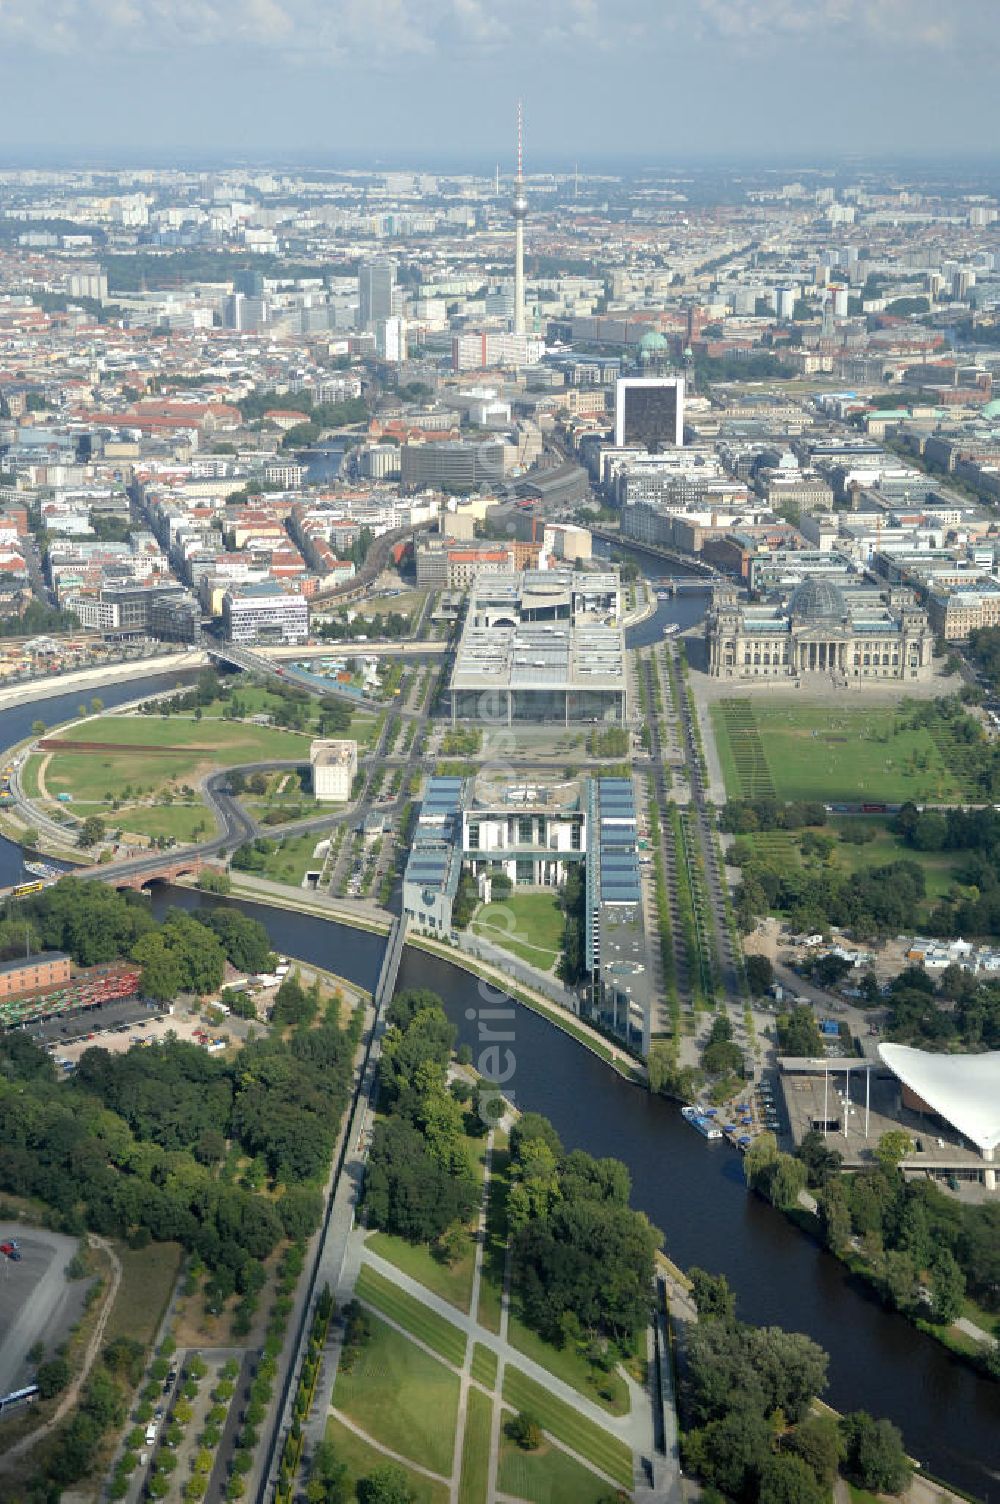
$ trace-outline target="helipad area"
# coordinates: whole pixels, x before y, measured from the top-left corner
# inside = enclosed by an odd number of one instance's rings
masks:
[[[901,1083],[903,1107],[917,1112],[934,1114],[949,1124],[977,1149],[987,1164],[994,1163],[1000,1138],[1000,1051],[954,1055],[928,1053],[906,1045],[887,1043],[878,1045],[878,1053],[883,1063]],[[992,1189],[996,1187],[996,1170],[990,1169],[984,1172],[985,1184]]]

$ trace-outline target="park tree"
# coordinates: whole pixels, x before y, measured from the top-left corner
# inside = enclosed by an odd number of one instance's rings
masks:
[[[83,848],[89,848],[104,840],[106,832],[105,822],[98,816],[90,815],[82,823],[78,837],[78,844]]]
[[[966,1285],[965,1276],[955,1257],[947,1248],[937,1247],[933,1253],[930,1265],[931,1319],[939,1324],[950,1324],[961,1314]]]
[[[66,1388],[72,1376],[71,1366],[65,1357],[56,1356],[39,1365],[34,1379],[38,1386],[42,1399],[52,1398]]]
[[[829,1488],[834,1483],[844,1451],[844,1444],[836,1418],[831,1415],[809,1414],[795,1427],[782,1444],[804,1460],[820,1483]]]
[[[522,1450],[529,1451],[537,1450],[542,1441],[542,1429],[534,1415],[527,1411],[519,1411],[510,1421],[507,1426],[507,1434]]]
[[[331,1442],[323,1440],[318,1443],[313,1454],[306,1491],[307,1504],[349,1504],[353,1491],[346,1464],[339,1460],[334,1446]]]
[[[885,1171],[895,1171],[906,1157],[913,1152],[914,1145],[911,1135],[903,1129],[892,1129],[882,1135],[875,1150],[875,1157]]]
[[[792,1453],[780,1453],[766,1459],[761,1469],[756,1504],[824,1504],[829,1495],[826,1487],[820,1483],[815,1474],[804,1459]]]
[[[736,1298],[724,1275],[713,1275],[694,1265],[687,1273],[692,1285],[692,1293],[700,1320],[717,1319],[727,1322],[735,1320]]]
[[[356,1492],[359,1504],[415,1504],[416,1495],[403,1468],[394,1463],[387,1463],[376,1468],[366,1477],[358,1481]]]
[[[762,996],[768,993],[773,983],[774,977],[773,964],[767,956],[756,954],[748,954],[745,959],[747,983],[751,993],[755,996]]]
[[[842,1181],[836,1179],[830,1181],[821,1189],[817,1198],[824,1243],[829,1250],[839,1256],[847,1249],[852,1233],[851,1214],[847,1190]]]
[[[840,1422],[845,1451],[844,1470],[849,1480],[858,1486],[876,1493],[899,1494],[905,1489],[912,1471],[903,1447],[901,1432],[887,1419],[876,1419],[863,1410],[846,1415]]]

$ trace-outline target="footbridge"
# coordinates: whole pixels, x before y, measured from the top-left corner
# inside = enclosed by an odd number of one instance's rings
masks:
[[[382,703],[290,663],[278,664],[265,655],[240,645],[219,641],[205,635],[201,645],[210,658],[256,675],[277,679],[316,694],[338,698],[358,708],[375,711],[385,708]]]

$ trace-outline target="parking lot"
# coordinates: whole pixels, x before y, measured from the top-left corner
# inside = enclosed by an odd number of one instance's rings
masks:
[[[77,1250],[77,1239],[45,1230],[10,1222],[0,1223],[0,1243],[16,1239],[21,1256],[18,1262],[0,1254],[0,1395],[5,1395],[31,1381],[35,1366],[27,1360],[28,1351],[41,1340],[49,1357],[80,1316],[90,1279],[66,1280],[65,1269]]]

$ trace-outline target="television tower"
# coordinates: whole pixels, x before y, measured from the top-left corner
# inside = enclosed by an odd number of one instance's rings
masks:
[[[517,111],[517,164],[512,211],[515,223],[515,267],[513,333],[525,334],[524,298],[524,225],[529,209],[524,189],[523,168],[523,120],[522,103],[518,100]]]

